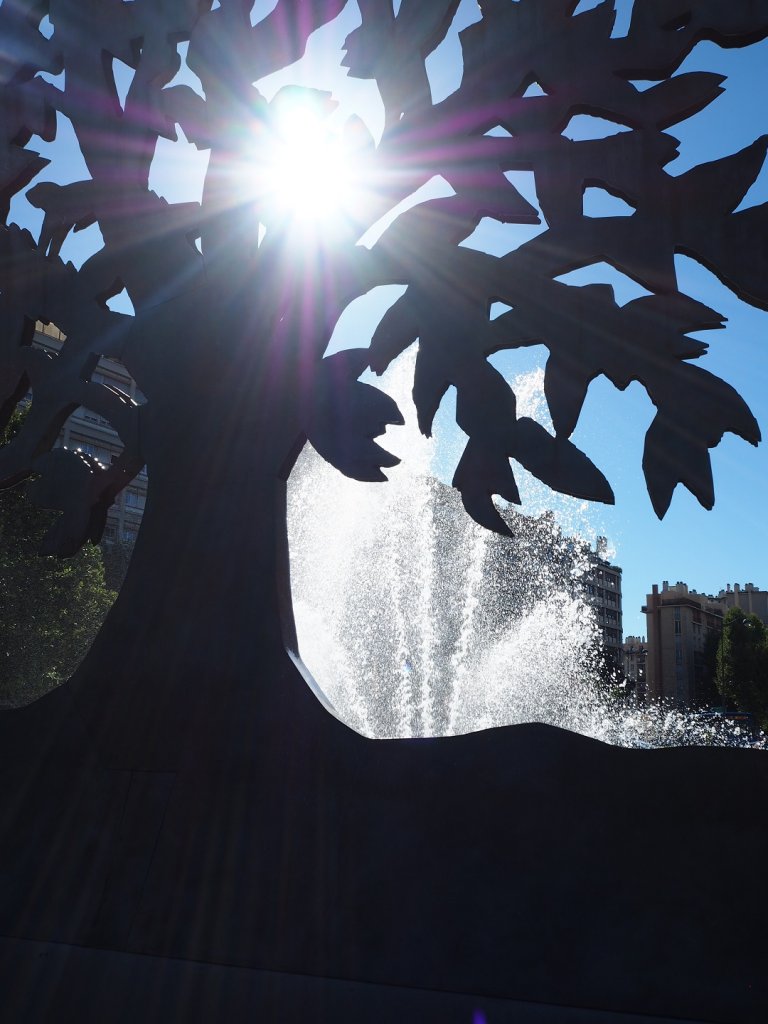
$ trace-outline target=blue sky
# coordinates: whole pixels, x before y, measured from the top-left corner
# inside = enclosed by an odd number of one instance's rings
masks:
[[[655,410],[637,383],[622,394],[601,378],[592,385],[574,440],[608,476],[617,498],[615,507],[596,506],[557,497],[553,502],[565,527],[607,536],[624,571],[624,634],[646,633],[640,606],[653,583],[682,580],[699,590],[715,593],[729,582],[752,582],[768,589],[768,556],[764,540],[765,509],[768,505],[768,444],[755,449],[730,434],[712,454],[716,493],[715,509],[705,512],[688,492],[679,486],[664,521],[657,521],[645,490],[641,468],[644,435]],[[699,115],[669,130],[680,142],[680,157],[667,169],[676,175],[696,164],[735,152],[768,131],[768,41],[740,50],[722,50],[710,43],[699,44],[681,70],[708,70],[726,74],[725,93]],[[731,383],[748,402],[764,433],[768,436],[768,361],[762,349],[768,324],[768,315],[739,302],[713,275],[682,256],[678,263],[680,289],[727,316],[727,330],[701,334],[711,349],[700,365]],[[315,34],[303,61],[259,84],[268,96],[288,82],[329,89],[340,103],[339,119],[355,111],[377,136],[381,129],[383,114],[374,83],[348,79],[338,64],[341,41],[360,21],[354,2],[334,23]],[[160,142],[152,176],[152,187],[172,201],[198,200],[207,158],[185,143]],[[455,89],[461,73],[457,31],[478,17],[474,0],[463,0],[451,33],[427,64],[435,100]],[[343,317],[333,341],[333,348],[367,344],[378,318],[394,296],[382,288],[357,303]],[[47,179],[63,183],[88,177],[67,122],[60,117],[59,138],[51,146],[34,139],[32,145],[53,161],[36,181]],[[522,375],[534,390],[547,353],[541,347],[493,359],[510,379]],[[521,242],[520,229],[484,222],[469,244],[503,253]],[[619,303],[641,293],[637,285],[606,267],[580,272],[573,282],[604,281],[614,285]],[[101,243],[96,226],[70,238],[61,254],[78,265]],[[41,215],[19,196],[12,206],[12,219],[38,232]],[[763,171],[742,206],[768,202],[768,172]],[[587,137],[606,128],[588,119],[572,123],[573,137]],[[450,425],[451,402],[447,399],[441,422],[448,452],[456,451]],[[626,26],[632,0],[617,0],[617,33]],[[533,503],[522,511],[541,511],[541,489],[523,486]],[[527,198],[535,202],[534,184],[523,175],[517,183]],[[448,455],[437,463],[439,473],[449,479],[452,469]],[[255,19],[274,8],[274,0],[256,4]],[[581,9],[598,5],[586,0]]]

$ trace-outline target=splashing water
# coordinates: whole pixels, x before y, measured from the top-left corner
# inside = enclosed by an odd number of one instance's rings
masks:
[[[306,446],[289,482],[289,532],[293,599],[301,657],[341,719],[362,734],[376,738],[458,734],[508,724],[543,722],[622,746],[748,745],[752,738],[696,713],[658,705],[641,707],[596,682],[597,622],[578,582],[587,567],[585,545],[565,536],[544,504],[555,496],[531,477],[520,480],[524,506],[540,514],[533,518],[507,511],[515,539],[500,538],[473,523],[463,510],[458,493],[431,475],[438,444],[420,435],[409,393],[414,357],[408,352],[383,377],[380,385],[396,399],[407,423],[387,437],[385,446],[403,459],[386,484],[363,484],[343,477]],[[520,415],[530,415],[547,425],[539,370],[513,381]],[[594,537],[594,527],[585,522],[589,505],[566,498],[561,504],[578,532]]]

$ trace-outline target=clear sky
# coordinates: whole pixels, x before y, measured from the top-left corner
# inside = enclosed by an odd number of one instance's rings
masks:
[[[698,590],[716,592],[730,582],[751,582],[768,589],[768,562],[764,526],[768,504],[768,443],[756,449],[730,434],[712,454],[716,494],[716,507],[707,513],[688,492],[679,486],[664,521],[657,521],[647,495],[641,471],[643,440],[655,410],[637,383],[622,394],[602,377],[592,384],[574,439],[609,478],[617,498],[615,507],[597,506],[555,496],[554,503],[565,527],[590,535],[605,534],[624,573],[624,634],[645,634],[645,621],[639,610],[652,583],[682,580]],[[695,164],[733,153],[768,131],[768,41],[744,49],[722,50],[710,43],[699,44],[681,70],[707,70],[726,74],[725,93],[700,114],[669,130],[680,142],[680,156],[667,170],[677,175]],[[711,350],[699,364],[729,382],[742,394],[768,437],[768,358],[763,350],[768,316],[741,303],[707,271],[682,256],[678,262],[680,289],[719,311],[728,319],[726,331],[702,333]],[[342,40],[360,22],[357,6],[352,2],[337,20],[314,35],[304,60],[259,84],[268,97],[287,82],[328,89],[341,104],[336,117],[358,113],[375,135],[381,131],[383,114],[374,83],[349,79],[338,65]],[[199,200],[207,157],[183,141],[174,144],[161,140],[153,167],[152,186],[171,201]],[[458,85],[461,72],[458,30],[479,17],[475,0],[462,0],[452,31],[428,64],[434,99],[439,100]],[[340,323],[331,347],[367,344],[379,316],[398,293],[381,289],[351,306]],[[66,119],[59,118],[59,138],[50,146],[36,139],[30,144],[53,161],[36,181],[47,179],[62,183],[88,177]],[[539,347],[493,358],[510,380],[523,376],[525,396],[545,419],[540,383],[547,350]],[[537,230],[484,223],[467,243],[499,254],[510,250]],[[606,266],[569,276],[573,282],[602,281],[612,284],[621,303],[643,293],[637,285]],[[97,226],[70,238],[61,254],[78,265],[101,244]],[[38,232],[42,215],[18,196],[12,207],[12,219]],[[574,138],[594,137],[616,129],[594,119],[580,118],[567,130]],[[768,202],[768,171],[763,171],[741,207]],[[524,511],[541,511],[542,489],[523,484]],[[632,0],[617,0],[617,34],[626,28]],[[531,202],[536,202],[533,176],[519,175],[515,182]],[[447,398],[441,422],[448,434],[446,450],[455,451],[448,426],[451,402]],[[274,0],[265,0],[254,7],[254,18],[260,18],[275,6]],[[453,469],[447,456],[436,467],[448,480]],[[582,0],[581,9],[597,6],[597,0]],[[119,84],[125,88],[130,77],[123,73]]]

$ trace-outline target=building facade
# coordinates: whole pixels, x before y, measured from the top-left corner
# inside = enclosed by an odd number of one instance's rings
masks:
[[[680,707],[700,706],[707,703],[711,681],[708,676],[706,658],[708,644],[721,632],[725,606],[716,598],[690,589],[681,580],[672,586],[664,580],[661,591],[655,583],[643,609],[647,619],[648,650],[647,657],[647,695],[649,699],[669,701]]]
[[[712,681],[708,678],[707,648],[721,632],[725,615],[730,608],[739,607],[748,614],[753,612],[768,626],[768,591],[761,590],[752,583],[728,585],[715,596],[698,593],[679,580],[674,586],[664,580],[661,590],[655,584],[642,609],[646,613],[648,636],[647,667],[647,697],[656,700],[669,700],[681,706],[704,705],[712,694]]]
[[[622,642],[623,638],[622,611],[622,568],[607,560],[607,543],[605,537],[598,537],[594,551],[589,556],[590,566],[584,578],[584,586],[588,600],[594,609],[603,640],[603,646],[607,656],[619,669],[623,666]]]
[[[622,645],[623,669],[624,675],[636,697],[640,700],[645,700],[647,693],[647,669],[648,647],[645,637],[627,636]]]
[[[117,434],[106,419],[86,408],[78,407],[65,422],[56,446],[82,451],[92,456],[105,465],[111,464],[119,455],[123,447]],[[103,541],[106,548],[119,543],[131,549],[135,543],[146,501],[148,481],[146,467],[118,496],[108,511]],[[115,388],[141,404],[146,400],[121,362],[110,358],[102,358],[91,379]],[[37,322],[33,344],[55,356],[63,345],[64,337],[56,326]]]
[[[724,613],[734,607],[740,607],[746,614],[754,613],[764,624],[768,625],[768,591],[759,589],[749,582],[742,587],[738,583],[734,583],[732,587],[728,583],[725,590],[721,590],[717,596],[724,609]]]

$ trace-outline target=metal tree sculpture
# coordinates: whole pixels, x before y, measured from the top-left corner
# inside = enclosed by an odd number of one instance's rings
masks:
[[[31,183],[46,161],[26,147],[32,135],[54,138],[57,112],[71,120],[91,178],[71,185],[37,184],[27,196],[45,215],[39,240],[11,223],[0,231],[0,399],[7,414],[31,387],[33,402],[23,433],[0,454],[0,481],[7,487],[35,474],[32,499],[62,512],[45,549],[64,556],[100,536],[109,504],[145,463],[151,480],[148,504],[127,583],[75,685],[100,677],[100,701],[128,686],[133,697],[115,698],[117,719],[145,700],[171,707],[194,676],[238,685],[275,650],[285,578],[284,480],[306,439],[343,474],[376,481],[397,461],[372,441],[400,412],[386,395],[356,380],[367,365],[378,373],[418,338],[414,393],[420,427],[427,434],[444,393],[456,386],[458,423],[469,439],[453,480],[471,517],[492,529],[505,530],[491,495],[519,502],[511,458],[559,492],[612,502],[610,484],[570,439],[590,382],[602,372],[620,389],[640,380],[658,410],[647,436],[643,466],[654,509],[663,516],[680,481],[708,508],[714,494],[708,450],[729,430],[757,444],[758,424],[733,388],[688,362],[706,350],[686,332],[721,326],[721,316],[677,291],[674,254],[697,258],[746,301],[768,309],[767,206],[733,213],[762,166],[768,140],[674,178],[663,169],[677,151],[666,129],[704,107],[722,91],[720,75],[673,74],[698,40],[741,46],[768,35],[768,1],[636,0],[627,37],[611,38],[614,14],[608,2],[576,16],[577,0],[480,0],[482,19],[461,33],[465,72],[458,90],[433,104],[424,62],[450,28],[459,0],[403,0],[395,16],[390,0],[360,0],[361,24],[347,39],[344,63],[353,77],[375,79],[385,108],[385,127],[378,144],[359,121],[348,122],[346,137],[365,187],[351,194],[344,218],[310,237],[300,234],[271,191],[283,109],[298,100],[328,110],[327,94],[285,88],[267,103],[257,82],[303,55],[310,34],[344,9],[347,0],[280,0],[272,14],[251,25],[252,0],[6,0],[0,9],[2,204]],[[210,157],[202,204],[167,204],[147,184],[158,138],[177,139],[177,127]],[[498,350],[542,342],[550,351],[544,382],[555,434],[515,412],[515,394],[486,358]],[[506,223],[537,223],[538,215],[504,174],[516,170],[533,171],[548,230],[501,258],[460,246],[485,216]],[[376,328],[371,347],[322,357],[339,316],[353,299],[382,283],[408,286]],[[66,418],[81,404],[110,420],[125,445],[113,466],[52,446]],[[609,286],[572,287],[556,280],[559,274],[605,260],[653,293],[619,307]],[[370,250],[358,243],[365,230],[438,173],[455,194],[423,202],[397,217]],[[142,407],[91,377],[100,355],[122,359],[148,400]],[[105,245],[77,271],[58,256],[65,237],[97,220]],[[631,129],[603,140],[572,142],[561,133],[576,113],[599,115]],[[596,184],[636,208],[630,218],[585,218],[582,194]],[[67,337],[55,359],[30,345],[35,321],[54,322]],[[205,97],[174,80],[182,40]],[[124,105],[116,96],[114,58],[134,69]],[[125,287],[136,316],[114,314],[105,303]],[[63,90],[37,75],[66,70]],[[283,600],[283,634],[292,648],[290,614]],[[488,314],[494,300],[512,308],[493,321]],[[39,29],[45,15],[54,29],[49,39]],[[639,92],[633,78],[659,82]],[[535,80],[545,94],[524,95]]]

